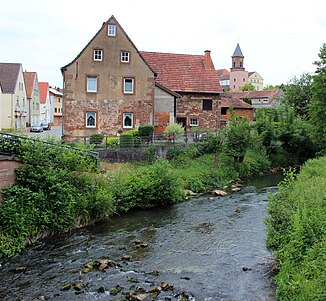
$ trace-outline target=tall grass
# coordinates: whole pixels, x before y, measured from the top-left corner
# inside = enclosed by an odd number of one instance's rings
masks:
[[[278,261],[279,268],[279,272],[276,277],[277,293],[278,300],[302,300],[317,301],[326,300],[326,180],[326,157],[310,160],[305,163],[298,175],[291,171],[288,174],[286,178],[279,186],[279,192],[270,198],[268,206],[268,216],[266,220],[267,230],[267,243],[270,248],[275,251],[275,256]]]

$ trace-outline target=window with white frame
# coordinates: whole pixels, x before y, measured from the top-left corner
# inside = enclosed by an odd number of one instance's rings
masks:
[[[97,91],[97,77],[93,76],[88,76],[87,79],[87,92],[96,93]]]
[[[108,36],[116,36],[116,25],[112,24],[108,24]]]
[[[102,50],[100,49],[95,49],[94,51],[93,58],[94,56],[94,61],[102,61]]]
[[[130,59],[130,52],[128,51],[121,51],[121,62],[125,63],[129,63]]]
[[[96,126],[96,112],[86,112],[86,127],[89,128],[95,128]]]
[[[123,116],[123,128],[133,128],[133,113],[124,113]]]
[[[127,94],[133,94],[134,92],[134,79],[132,78],[124,78],[124,93]]]
[[[190,123],[189,121],[190,126],[198,126],[199,124],[199,119],[197,118],[190,118]]]

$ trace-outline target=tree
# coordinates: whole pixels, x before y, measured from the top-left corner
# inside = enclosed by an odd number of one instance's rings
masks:
[[[248,149],[251,143],[250,125],[248,119],[243,120],[240,116],[235,115],[231,107],[231,121],[225,129],[225,135],[223,140],[223,144],[222,148],[224,153],[233,158],[233,164],[236,169],[240,168],[239,167],[239,163],[243,162],[246,150]]]
[[[309,113],[310,121],[312,128],[311,134],[313,139],[316,144],[318,151],[322,154],[326,154],[326,43],[324,43],[320,49],[319,55],[320,60],[313,63],[318,67],[313,77],[312,92],[312,99],[309,105]]]
[[[295,116],[294,108],[288,104],[282,104],[278,109],[278,116],[279,120],[278,135],[279,139],[282,144],[282,148],[290,155],[293,163],[297,165],[302,163],[309,158],[313,157],[315,151],[313,142],[312,142],[309,134],[310,130],[310,126],[309,122],[300,116]]]
[[[295,114],[303,117],[307,117],[308,113],[308,104],[310,103],[312,96],[311,90],[312,82],[312,76],[308,73],[303,73],[299,78],[293,77],[285,88],[285,102],[289,104],[294,107]]]
[[[252,83],[248,83],[244,84],[241,88],[242,91],[254,91],[255,89],[255,88]]]

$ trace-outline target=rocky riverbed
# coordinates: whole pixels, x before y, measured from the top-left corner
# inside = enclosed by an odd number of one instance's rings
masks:
[[[166,301],[180,300],[216,301],[221,300],[234,301],[257,300],[275,301],[274,290],[271,279],[273,257],[265,246],[265,228],[263,220],[266,215],[268,191],[274,192],[278,177],[263,177],[253,182],[246,182],[240,191],[223,196],[209,195],[194,197],[187,201],[168,208],[143,211],[133,211],[113,218],[107,222],[77,230],[67,234],[46,239],[36,246],[28,248],[21,254],[9,259],[0,259],[0,300],[138,300],[142,301],[159,300]]]

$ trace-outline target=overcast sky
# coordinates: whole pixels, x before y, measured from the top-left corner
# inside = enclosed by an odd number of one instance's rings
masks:
[[[1,1],[0,20],[0,62],[22,63],[24,70],[37,72],[39,81],[47,81],[53,86],[62,86],[62,78],[60,68],[73,60],[107,20],[114,15],[139,50],[175,53],[204,54],[204,50],[211,50],[212,58],[216,69],[230,69],[232,55],[238,41],[244,56],[244,66],[247,71],[257,71],[264,79],[264,85],[286,83],[294,76],[298,77],[305,72],[312,72],[316,69],[312,62],[317,61],[320,48],[326,41],[326,0],[276,0],[272,1],[210,0],[195,1],[191,0],[165,0],[161,1],[147,0],[97,0],[93,1],[73,0],[8,0]]]

